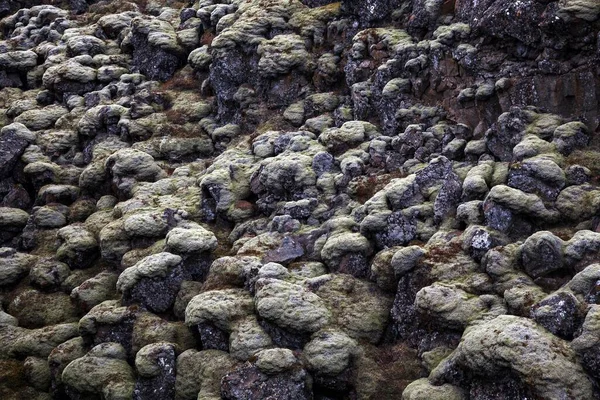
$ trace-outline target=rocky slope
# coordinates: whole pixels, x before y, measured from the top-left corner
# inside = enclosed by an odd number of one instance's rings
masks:
[[[329,0],[0,1],[0,399],[291,399],[401,399],[405,400],[598,399],[600,392],[600,3],[594,0]]]

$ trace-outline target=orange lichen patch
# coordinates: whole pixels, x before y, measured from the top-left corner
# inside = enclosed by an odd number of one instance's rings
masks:
[[[421,364],[416,350],[411,348],[403,343],[392,345],[385,345],[380,348],[373,349],[373,353],[370,355],[377,366],[378,374],[372,377],[378,382],[378,399],[397,399],[399,393],[401,393],[409,383],[426,375],[425,371]]]
[[[600,184],[600,153],[593,149],[587,149],[583,150],[576,150],[571,153],[566,159],[566,164],[570,166],[571,165],[580,165],[587,168],[591,171],[592,183]]]
[[[381,61],[389,57],[389,53],[386,51],[376,49],[371,52],[371,55],[375,61]]]
[[[559,227],[561,228],[549,229],[551,230],[548,230],[561,239],[565,241],[568,241],[572,237],[575,232],[573,228],[563,227]]]
[[[235,208],[237,208],[243,210],[250,210],[254,209],[254,205],[251,203],[247,201],[243,200],[239,200],[235,202]]]
[[[205,45],[209,46],[211,45],[214,38],[215,38],[215,34],[211,31],[208,31],[204,32],[200,39],[200,41],[201,45]]]
[[[204,292],[216,290],[220,290],[236,288],[239,286],[233,285],[224,278],[220,276],[209,276],[206,281],[202,284],[201,292]]]
[[[456,0],[445,0],[442,5],[441,9],[441,13],[442,15],[449,14],[453,14],[455,10]]]
[[[134,11],[145,12],[147,9],[149,1],[145,0],[113,1],[115,0],[103,0],[89,6],[88,13],[101,14],[100,16],[109,14],[113,14],[128,11]],[[186,1],[177,1],[169,0],[165,2],[164,6],[180,9],[186,5]]]
[[[130,11],[137,11],[142,12],[145,8],[147,4],[147,0],[125,1],[116,1],[104,0],[90,5],[87,12],[83,14],[75,16],[76,20],[84,24],[96,23],[101,18],[106,15],[113,14],[117,14]]]
[[[197,138],[201,137],[205,138],[209,138],[206,132],[200,127],[194,123],[187,123],[179,124],[174,123],[168,124],[163,124],[160,129],[159,133],[154,137],[160,137],[185,138]]]
[[[356,200],[362,204],[373,196],[379,191],[383,189],[392,179],[401,178],[404,176],[401,172],[397,171],[386,174],[376,174],[368,176],[361,176],[353,179],[354,183],[356,186],[355,192],[356,196]]]
[[[260,135],[269,131],[276,131],[287,130],[290,128],[288,122],[280,115],[273,115],[273,117],[267,120],[263,123],[258,126],[253,134],[254,136],[251,138],[253,139]]]
[[[341,2],[334,2],[336,3],[331,3],[324,6],[322,8],[331,12],[332,12],[336,13],[340,11],[341,7]]]
[[[26,385],[25,380],[25,373],[24,368],[22,362],[15,360],[0,360],[0,396],[4,390],[14,389],[16,387],[21,387]]]
[[[216,237],[218,242],[218,246],[213,252],[213,256],[215,259],[221,257],[233,255],[231,247],[231,243],[229,241],[229,236],[233,228],[228,222],[218,219],[216,223],[204,226],[212,232],[213,232]],[[208,167],[209,162],[207,161],[206,167]]]
[[[443,246],[440,245],[429,248],[427,253],[424,260],[434,263],[444,262],[449,260],[460,254],[463,250],[459,241],[452,241],[448,242]]]
[[[172,7],[170,8],[180,9],[183,7],[184,7],[190,2],[188,1],[172,0],[168,0],[167,2],[167,6]]]
[[[175,124],[182,125],[188,122],[188,116],[182,112],[177,110],[171,109],[172,110],[168,110],[165,114],[167,118],[168,121],[173,123]]]
[[[161,84],[160,89],[163,90],[200,90],[201,84],[194,76],[186,74],[182,74],[178,73],[169,80]]]

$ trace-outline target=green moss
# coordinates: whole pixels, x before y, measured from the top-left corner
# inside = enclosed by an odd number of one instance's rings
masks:
[[[600,152],[592,149],[587,149],[583,150],[576,150],[571,153],[566,159],[566,165],[579,165],[583,166],[587,168],[591,171],[593,176],[600,180]]]
[[[533,113],[531,115],[533,120],[526,128],[525,133],[535,135],[544,139],[551,139],[555,129],[563,123],[563,119],[559,116],[552,114],[539,114]]]
[[[458,40],[466,39],[470,33],[471,29],[469,25],[464,23],[454,23],[456,24],[440,26],[433,32],[433,37],[439,41],[444,44],[449,45]]]

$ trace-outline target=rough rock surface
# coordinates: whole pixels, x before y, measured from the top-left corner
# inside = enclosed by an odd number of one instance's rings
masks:
[[[597,0],[51,0],[0,1],[0,399],[306,399],[503,400],[600,398],[600,5]]]

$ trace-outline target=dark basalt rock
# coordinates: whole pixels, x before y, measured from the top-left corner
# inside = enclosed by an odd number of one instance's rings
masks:
[[[239,49],[229,49],[227,52],[219,54],[213,61],[210,68],[210,81],[217,98],[218,104],[219,116],[226,121],[233,121],[236,114],[237,105],[234,99],[234,96],[240,86],[249,81],[248,73],[252,70],[252,66],[256,66],[258,60],[252,60]]]
[[[182,255],[182,273],[185,280],[201,282],[205,281],[210,269],[210,266],[213,261],[213,258],[209,252],[201,252],[193,253],[194,252]]]
[[[6,0],[0,0],[0,17],[3,17],[7,15],[11,12],[11,5],[12,1]]]
[[[460,202],[462,194],[462,184],[457,174],[451,171],[446,177],[444,182],[434,202],[434,222],[439,223],[447,217],[456,213],[456,210]]]
[[[152,354],[154,360],[159,369],[159,373],[151,377],[139,377],[136,382],[133,394],[133,399],[137,400],[154,399],[170,399],[175,398],[176,368],[176,356],[174,347],[171,345],[161,347],[158,354]]]
[[[135,35],[132,41],[134,48],[133,56],[134,58],[134,64],[139,70],[150,78],[162,81],[170,79],[181,64],[181,60],[175,55],[154,48],[147,43],[143,35]]]
[[[549,183],[545,182],[535,176],[535,172],[528,171],[526,167],[513,170],[511,170],[508,180],[508,185],[528,193],[538,194],[542,198],[549,201],[555,201],[563,186],[559,184]]]
[[[131,41],[133,61],[133,66],[150,79],[162,81],[166,81],[173,77],[175,71],[181,67],[185,60],[185,54],[179,54],[174,51],[168,51],[153,44],[149,41],[147,29],[141,28],[139,30],[135,24],[133,28],[133,33]]]
[[[507,234],[512,237],[525,237],[534,232],[535,223],[535,219],[532,219],[525,215],[517,213],[501,205],[491,202],[483,204],[483,210],[486,226]]]
[[[348,369],[336,376],[329,376],[317,375],[313,377],[313,391],[315,395],[315,399],[340,398],[351,398],[356,396],[353,385],[353,370]]]
[[[583,321],[582,310],[582,306],[573,295],[565,292],[559,292],[550,296],[532,307],[531,312],[532,317],[541,325],[554,334],[568,340],[572,339],[575,333]]]
[[[539,27],[541,20],[541,16],[545,8],[544,3],[533,0],[526,0],[518,2],[514,2],[510,0],[501,0],[495,1],[459,1],[459,14],[470,14],[470,19],[465,19],[466,22],[473,23],[474,28],[480,30],[484,33],[502,39],[515,39],[527,45],[536,45],[541,39],[541,31]]]
[[[395,211],[387,219],[387,223],[385,229],[378,232],[374,235],[377,244],[380,248],[395,247],[393,246],[405,245],[415,238],[417,229],[416,220],[413,218],[406,217],[401,211]]]
[[[88,0],[69,0],[70,7],[72,11],[76,14],[81,14],[87,11],[88,7],[89,7],[88,2]]]
[[[369,265],[367,257],[362,253],[357,253],[349,252],[344,255],[339,261],[339,265],[330,267],[333,272],[343,273],[348,274],[358,278],[367,278],[369,271]]]
[[[301,0],[303,4],[304,4],[309,7],[313,8],[314,7],[319,7],[336,2],[332,0]]]
[[[529,120],[528,115],[519,109],[514,109],[504,114],[498,119],[498,123],[489,130],[486,134],[486,139],[487,147],[492,154],[502,161],[512,161],[512,149],[520,142],[523,136],[525,128]]]
[[[130,316],[114,324],[99,324],[96,333],[91,337],[93,345],[97,345],[103,343],[113,342],[121,344],[126,349],[129,354],[131,354],[132,344],[133,339],[132,337],[135,320],[135,316]],[[85,335],[83,339],[86,339]]]
[[[395,298],[391,309],[392,329],[395,337],[399,340],[407,340],[416,344],[421,338],[423,332],[419,328],[419,313],[417,309],[414,305],[414,301],[417,293],[422,287],[426,286],[425,273],[420,269],[413,272],[406,274],[399,279]]]
[[[570,167],[565,171],[568,184],[575,185],[582,185],[589,182],[590,177],[588,172],[583,166],[575,165]]]
[[[18,161],[28,144],[27,140],[21,137],[15,131],[10,131],[2,134],[0,137],[0,180],[10,176]]]
[[[31,208],[32,202],[29,192],[20,184],[16,184],[9,179],[4,179],[0,185],[1,189],[0,190],[0,197],[3,199],[0,202],[0,207],[6,207],[17,208],[25,210]]]
[[[229,351],[229,334],[210,323],[203,323],[196,326],[201,344],[203,349],[212,349],[225,351]]]
[[[487,226],[500,231],[504,232],[508,231],[512,224],[514,217],[512,212],[506,208],[500,205],[495,204],[488,205],[484,210]]]
[[[415,181],[422,192],[431,187],[446,180],[448,175],[452,173],[452,162],[445,157],[442,156],[432,161],[429,165],[424,168],[417,173]]]
[[[259,324],[269,335],[273,341],[277,346],[294,350],[301,350],[310,340],[310,335],[293,332],[278,326],[262,318],[258,320]]]
[[[223,376],[221,387],[221,394],[224,399],[231,400],[253,400],[275,398],[283,400],[307,400],[312,398],[309,382],[308,374],[303,370],[269,376],[261,372],[256,366],[250,365],[245,365]]]
[[[365,24],[371,22],[388,18],[393,11],[401,7],[405,0],[342,0],[342,5],[346,11],[350,14],[357,16],[360,21]]]
[[[524,269],[531,277],[536,278],[546,275],[563,268],[564,263],[562,251],[562,241],[557,237],[548,232],[539,232],[526,240],[523,246],[522,255],[522,261]]]
[[[197,17],[196,16],[197,12],[195,9],[191,8],[183,8],[180,13],[180,20],[182,24],[191,18]]]
[[[279,263],[286,264],[304,255],[304,250],[301,244],[294,238],[290,236],[287,236],[283,238],[280,246],[278,248],[268,251],[265,255],[263,259],[263,263],[274,262]]]
[[[173,306],[178,292],[184,279],[183,267],[180,265],[171,270],[165,278],[142,278],[130,289],[124,292],[123,303],[126,305],[137,303],[153,312],[160,313],[167,311]]]
[[[582,355],[582,363],[588,373],[597,379],[600,379],[600,345],[595,345],[585,351]]]
[[[585,301],[590,304],[600,304],[600,280],[598,280],[588,293],[585,298]]]
[[[594,0],[271,0],[224,1],[0,0],[0,243],[0,348],[0,398],[71,399],[278,399],[435,398],[489,400],[540,398],[598,399],[600,359],[596,304],[600,304],[600,155],[600,74],[600,3]]]
[[[495,380],[473,379],[469,393],[470,399],[477,400],[526,400],[532,398],[532,394],[518,378],[508,375]]]

